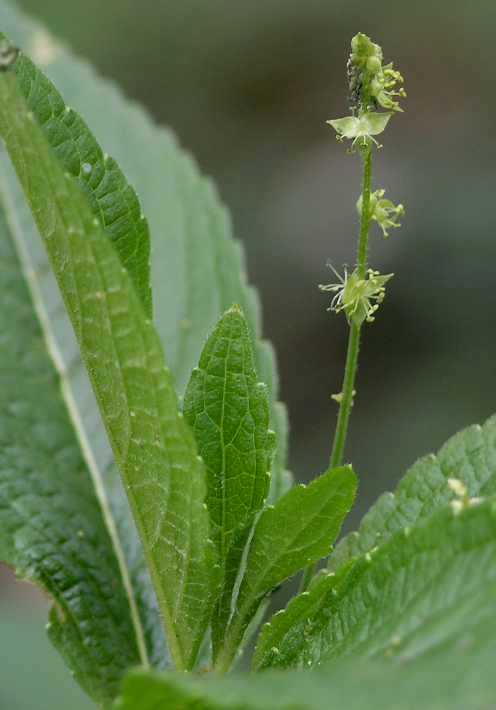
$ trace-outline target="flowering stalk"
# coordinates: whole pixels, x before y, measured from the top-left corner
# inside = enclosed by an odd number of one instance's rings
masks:
[[[358,365],[362,322],[351,319],[345,369],[337,422],[330,462],[330,467],[338,467],[342,462],[355,390],[355,382]],[[370,143],[362,149],[363,163],[363,177],[362,190],[361,221],[356,274],[359,279],[365,279],[368,259],[368,243],[370,224],[370,206],[372,163],[372,152]]]
[[[375,137],[384,131],[394,113],[401,111],[397,98],[407,95],[402,87],[403,79],[400,73],[394,69],[392,63],[383,66],[383,50],[365,35],[359,32],[352,40],[348,69],[351,116],[327,122],[336,130],[338,140],[352,139],[352,150],[357,146],[363,158],[363,174],[362,193],[357,204],[361,218],[356,267],[350,276],[345,270],[345,279],[339,278],[339,283],[320,286],[321,290],[335,293],[329,310],[345,311],[350,327],[346,363],[342,391],[333,397],[340,405],[330,461],[330,467],[340,466],[343,460],[349,423],[355,391],[355,385],[362,327],[365,322],[372,322],[385,294],[385,286],[393,274],[383,275],[368,268],[369,231],[372,219],[381,227],[385,238],[389,235],[388,229],[400,227],[398,220],[404,213],[403,205],[396,206],[389,200],[384,198],[385,191],[381,189],[372,192],[372,147],[377,144]]]
[[[373,322],[377,311],[385,296],[385,286],[394,274],[382,275],[368,266],[369,236],[371,222],[375,221],[382,230],[384,237],[388,237],[390,229],[400,227],[398,219],[404,215],[404,205],[396,205],[384,197],[385,191],[381,189],[372,192],[372,154],[374,146],[380,147],[376,139],[385,129],[394,114],[402,111],[397,99],[406,95],[402,87],[403,79],[400,73],[394,69],[392,63],[383,66],[383,50],[361,32],[352,39],[348,70],[351,116],[327,121],[335,130],[339,141],[352,140],[351,152],[360,152],[363,162],[362,192],[357,204],[360,217],[360,229],[356,265],[351,274],[345,272],[343,278],[333,269],[339,282],[320,286],[321,290],[334,294],[328,310],[345,313],[350,327],[344,376],[341,392],[332,396],[339,406],[337,421],[330,461],[331,469],[343,463],[348,429],[354,398],[362,329],[365,323]],[[309,567],[302,578],[301,590],[306,589],[315,571],[315,567]]]

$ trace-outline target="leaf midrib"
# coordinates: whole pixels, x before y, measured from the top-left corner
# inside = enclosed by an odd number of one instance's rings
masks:
[[[38,284],[37,273],[22,237],[22,232],[15,216],[15,211],[11,205],[9,192],[5,184],[1,185],[6,207],[6,219],[11,231],[14,247],[19,259],[20,267],[29,291],[34,310],[37,316],[49,356],[60,379],[62,397],[66,405],[69,418],[72,423],[76,437],[80,445],[82,455],[92,479],[97,499],[101,509],[104,522],[109,534],[120,571],[125,592],[128,599],[131,617],[136,636],[136,641],[141,661],[145,669],[150,667],[144,631],[136,599],[119,534],[111,510],[103,482],[103,476],[94,456],[80,416],[68,376],[70,370],[65,366],[63,357],[57,342],[51,331],[49,317],[45,309],[43,296]]]
[[[222,402],[220,426],[220,430],[222,457],[221,486],[222,488],[222,512],[221,519],[222,523],[221,532],[221,549],[224,571],[225,575],[225,569],[227,556],[226,547],[226,511],[227,505],[226,482],[226,456],[224,430],[225,411],[227,391],[227,377],[228,365],[231,349],[232,340],[229,333],[227,348],[227,352],[224,361],[224,374],[223,379]]]

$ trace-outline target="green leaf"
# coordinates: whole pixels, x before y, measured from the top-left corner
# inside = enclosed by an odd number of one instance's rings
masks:
[[[384,493],[364,517],[359,530],[344,537],[336,547],[330,559],[329,569],[335,570],[351,558],[369,551],[389,539],[395,532],[427,518],[456,496],[447,484],[447,478],[457,478],[465,484],[470,497],[486,496],[496,493],[496,416],[492,416],[483,426],[472,426],[458,433],[448,440],[436,455],[431,454],[418,460],[405,475],[394,493]]]
[[[234,613],[228,630],[223,653],[219,660],[219,667],[227,667],[232,659],[232,653],[241,640],[247,624],[252,617],[264,596],[282,582],[310,564],[327,555],[340,530],[342,523],[353,503],[356,491],[356,477],[351,468],[348,466],[329,470],[306,486],[301,484],[289,491],[273,506],[266,508],[257,522],[247,557],[245,573],[241,583]]]
[[[51,82],[41,73],[25,55],[21,54],[12,67],[16,74],[20,91],[44,132],[48,142],[57,156],[63,169],[76,178],[88,197],[88,202],[95,216],[100,222],[107,236],[111,239],[141,298],[146,313],[151,317],[150,256],[150,239],[148,225],[142,213],[138,198],[115,161],[103,152],[81,117],[66,104]]]
[[[264,629],[256,655],[258,667],[299,667],[314,666],[345,655],[384,657],[395,657],[404,662],[446,646],[453,647],[472,635],[474,626],[493,618],[496,593],[496,503],[491,500],[471,506],[467,503],[462,511],[452,503],[423,523],[395,534],[387,543],[356,561],[351,567],[316,579],[303,601],[297,598]],[[285,614],[292,618],[291,626],[285,620]]]
[[[270,388],[271,426],[276,432],[278,445],[273,464],[271,499],[275,500],[291,486],[291,478],[286,469],[287,421],[285,407],[278,402],[278,383],[275,360],[271,346],[261,338],[261,316],[256,292],[247,284],[243,252],[239,243],[233,240],[230,219],[211,181],[203,177],[191,157],[179,149],[177,142],[170,132],[156,126],[142,109],[126,100],[112,83],[95,76],[86,64],[76,60],[42,28],[6,3],[0,0],[0,27],[39,64],[62,93],[66,104],[82,114],[101,145],[115,157],[139,194],[152,233],[152,285],[156,307],[154,318],[177,389],[182,393],[198,360],[206,338],[224,311],[236,302],[242,307],[250,327],[258,376]],[[15,191],[17,186],[8,180],[8,190]]]
[[[66,103],[82,112],[101,144],[116,157],[137,188],[149,219],[155,238],[152,244],[154,289],[160,305],[155,317],[176,382],[182,387],[199,354],[206,334],[223,310],[234,301],[242,303],[248,316],[259,372],[270,388],[272,425],[278,433],[278,447],[275,455],[270,498],[275,501],[289,486],[292,480],[285,470],[287,426],[285,408],[277,401],[277,378],[272,350],[268,344],[259,340],[260,316],[255,292],[247,285],[240,245],[232,240],[230,221],[211,183],[200,175],[191,158],[180,150],[170,132],[157,127],[141,109],[125,100],[113,84],[96,76],[87,65],[75,59],[41,27],[7,3],[0,1],[0,26],[41,65],[63,93]],[[37,305],[43,312],[42,325],[55,364],[64,381],[63,392],[87,463],[95,479],[98,496],[104,509],[132,606],[139,607],[134,616],[138,637],[146,636],[149,659],[155,665],[164,666],[167,656],[154,594],[151,589],[141,547],[101,420],[93,404],[94,399],[58,290],[54,286],[45,252],[40,247],[38,233],[8,161],[0,161],[2,190],[9,204],[9,222],[21,247],[25,272],[35,273]],[[60,97],[39,70],[31,65],[30,86],[42,87],[60,111]],[[71,132],[66,146],[56,147],[61,158],[73,156],[67,167],[75,164],[75,147],[70,142]],[[84,130],[81,135],[86,148],[90,145],[101,162],[102,152]],[[84,128],[82,121],[71,111],[75,125]]]
[[[109,443],[87,375],[81,360],[79,348],[37,230],[13,170],[6,160],[1,162],[1,170],[3,174],[2,189],[10,230],[15,239],[16,248],[53,363],[62,381],[62,393],[87,466],[90,472],[117,558],[122,579],[128,598],[141,659],[146,666],[149,661],[156,667],[165,668],[169,659],[155,595],[145,562],[141,545]],[[28,95],[31,109],[45,121],[45,135],[52,144],[64,166],[74,170],[76,160],[93,153],[105,183],[116,188],[115,202],[100,199],[101,212],[113,237],[132,239],[136,234],[136,224],[132,224],[128,235],[121,220],[109,225],[111,204],[121,210],[123,194],[129,207],[135,209],[136,198],[129,187],[125,187],[123,176],[112,161],[106,160],[102,169],[103,153],[76,114],[65,109],[58,94],[48,80],[22,55],[13,68],[22,80],[23,89]],[[40,29],[33,31],[28,22],[21,22],[14,11],[0,5],[0,18],[12,19],[15,27],[28,29],[27,35],[34,51],[54,52],[54,44]],[[57,136],[65,131],[61,123],[71,115],[70,130],[62,143],[57,143]],[[89,176],[81,170],[80,182],[95,205],[96,201],[85,182]],[[138,255],[146,261],[146,240],[142,233]],[[120,253],[124,257],[132,251],[121,239]],[[78,141],[71,140],[77,127]],[[95,182],[91,188],[99,189]],[[140,227],[146,231],[144,221]],[[112,166],[112,173],[105,173]]]
[[[193,664],[209,621],[216,583],[214,546],[209,539],[209,521],[204,501],[205,491],[204,468],[196,453],[193,437],[177,409],[176,397],[153,325],[145,319],[141,303],[116,251],[89,207],[87,195],[75,179],[63,169],[19,91],[15,73],[8,71],[0,75],[0,129],[43,238],[90,375],[116,459],[123,475],[130,504],[144,544],[144,550],[167,628],[171,652],[178,668],[190,668]]]
[[[494,672],[494,660],[496,652],[496,627],[494,613],[490,613],[482,620],[478,620],[458,644],[439,646],[420,656],[407,660],[397,659],[379,660],[352,659],[324,665],[315,671],[294,670],[286,671],[269,670],[258,674],[231,675],[226,677],[197,678],[170,674],[135,672],[125,680],[122,697],[115,707],[122,710],[385,710],[390,708],[396,710],[487,710],[493,707],[496,693],[496,680]],[[490,602],[494,610],[494,595]]]
[[[15,567],[19,577],[36,582],[53,598],[55,604],[49,628],[49,634],[84,689],[98,702],[109,700],[115,695],[126,669],[141,663],[128,600],[103,516],[69,419],[59,388],[60,383],[49,357],[14,246],[14,240],[7,226],[3,209],[0,205],[0,368],[0,559]],[[1,656],[6,658],[11,651],[3,645]]]
[[[279,611],[272,617],[271,621],[265,624],[259,636],[252,661],[252,666],[256,670],[266,667],[283,667],[290,666],[289,654],[280,659],[282,645],[286,650],[295,643],[294,638],[302,633],[302,628],[306,631],[314,618],[327,618],[329,598],[341,596],[355,561],[351,561],[342,567],[337,574],[322,571],[315,576],[311,583],[310,588],[293,598],[285,609]],[[301,640],[297,639],[296,643],[300,648]]]
[[[222,642],[231,611],[232,595],[244,550],[256,513],[263,507],[269,491],[271,457],[274,446],[274,434],[269,429],[269,409],[266,386],[259,382],[254,368],[250,336],[244,316],[238,307],[234,307],[223,315],[204,347],[198,366],[193,372],[185,395],[184,414],[192,429],[207,471],[207,504],[212,525],[212,537],[217,546],[223,579],[221,596],[213,620],[212,637],[215,656]]]

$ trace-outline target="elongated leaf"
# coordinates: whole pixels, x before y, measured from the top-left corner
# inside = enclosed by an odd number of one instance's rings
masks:
[[[134,673],[127,678],[124,685],[123,696],[117,706],[121,710],[387,710],[491,710],[496,692],[496,680],[494,672],[494,659],[496,651],[496,627],[494,614],[490,614],[482,621],[478,621],[458,643],[439,646],[424,655],[408,661],[356,659],[327,664],[314,671],[281,671],[271,670],[261,673],[203,679],[167,674]]]
[[[19,45],[26,47],[63,91],[65,99],[83,113],[108,151],[116,156],[139,190],[155,233],[154,283],[156,292],[163,295],[157,320],[163,340],[167,343],[177,381],[184,380],[198,353],[205,333],[223,309],[233,301],[245,303],[254,334],[259,332],[259,314],[254,294],[246,285],[240,248],[230,239],[231,229],[228,218],[209,182],[200,177],[189,157],[182,155],[169,133],[153,125],[143,111],[127,103],[113,85],[96,77],[84,64],[75,60],[44,30],[8,3],[0,1],[0,28],[8,31]],[[139,614],[133,613],[138,639],[146,635],[148,656],[155,665],[165,665],[166,655],[154,595],[150,590],[141,550],[99,415],[95,414],[94,399],[56,288],[30,214],[7,162],[0,160],[0,171],[3,175],[2,188],[9,202],[9,223],[16,236],[25,271],[36,275],[37,304],[42,312],[41,322],[56,366],[63,379],[63,391],[87,463],[96,481],[99,498],[112,517],[110,528],[132,605],[139,608]],[[84,146],[88,156],[94,153],[99,171],[103,170],[109,182],[121,176],[108,173],[109,161],[101,165],[102,153],[73,111],[64,111],[72,117],[69,127],[64,125],[63,117],[52,116],[45,134],[68,168],[77,170],[78,145],[70,143],[74,137]],[[278,445],[271,498],[277,498],[290,483],[284,471],[286,422],[284,408],[275,402],[277,385],[272,353],[268,345],[256,342],[258,367],[271,387],[273,424],[278,430]],[[31,64],[24,88],[35,88],[42,107],[60,112],[60,96]],[[80,158],[79,177],[91,193],[96,175]],[[200,298],[196,298],[198,274],[206,287]],[[65,139],[61,146],[55,145],[61,136]]]
[[[456,496],[447,483],[447,478],[458,478],[467,488],[468,495],[472,497],[491,495],[496,492],[496,416],[492,416],[483,426],[471,426],[450,438],[436,455],[429,455],[418,460],[403,477],[395,492],[383,494],[365,516],[358,531],[346,536],[337,546],[330,559],[330,569],[335,569],[354,556],[367,552],[386,541],[396,532],[430,516]]]
[[[2,186],[10,228],[15,237],[24,271],[33,283],[35,304],[53,361],[63,381],[63,394],[87,464],[92,474],[96,491],[103,509],[131,606],[137,640],[144,664],[151,660],[154,666],[164,668],[169,660],[155,597],[139,540],[108,440],[65,308],[31,215],[14,173],[6,161],[2,161],[1,171],[5,176]],[[136,196],[114,161],[104,154],[79,116],[64,104],[60,95],[46,78],[25,56],[21,55],[13,68],[19,79],[21,89],[33,113],[42,123],[45,135],[64,167],[78,179],[90,198],[93,210],[117,248],[122,261],[131,272],[146,308],[151,308],[149,280],[149,240],[147,222],[142,218]],[[59,50],[42,30],[32,30],[29,22],[19,20],[13,10],[0,4],[0,16],[16,28],[31,30],[27,33],[34,51],[49,58]]]
[[[93,480],[96,494],[99,500],[112,541],[134,621],[135,633],[143,663],[151,662],[156,668],[165,668],[169,660],[156,600],[144,559],[142,548],[113,456],[93,392],[80,356],[79,348],[51,269],[47,262],[47,255],[25,203],[24,195],[20,191],[5,192],[6,215],[25,279],[31,291],[35,309],[52,362],[61,380],[61,392],[74,428],[74,446],[78,438],[82,454]],[[2,170],[12,169],[5,158],[0,164]],[[57,388],[54,384],[54,394],[58,396]]]
[[[212,535],[218,549],[223,578],[222,593],[214,618],[212,634],[215,655],[222,641],[231,610],[231,600],[243,553],[256,514],[262,507],[269,493],[271,456],[274,445],[274,435],[269,430],[269,410],[266,386],[258,382],[254,368],[249,331],[242,312],[236,307],[226,312],[207,341],[199,362],[199,367],[194,370],[185,395],[184,413],[193,430],[199,450],[207,469],[207,504],[212,524]]]
[[[115,246],[123,264],[127,269],[142,300],[145,311],[151,316],[150,259],[150,241],[148,225],[142,213],[137,197],[116,162],[104,153],[80,116],[65,104],[62,98],[53,85],[33,64],[25,55],[21,54],[15,63],[13,70],[17,76],[19,88],[27,103],[46,135],[48,142],[55,152],[64,170],[76,178],[88,195],[92,211]]]
[[[494,617],[494,604],[496,600],[496,504],[492,499],[461,511],[451,504],[415,528],[397,533],[374,553],[369,553],[355,562],[344,578],[342,572],[337,572],[335,584],[332,576],[325,576],[315,581],[304,601],[296,599],[290,604],[286,613],[292,617],[298,604],[298,616],[289,627],[282,614],[265,627],[256,656],[258,666],[299,667],[314,666],[343,655],[393,657],[406,661],[444,646],[453,647],[472,636],[474,628]]]
[[[106,526],[59,390],[59,382],[46,350],[11,235],[6,225],[4,211],[0,209],[0,392],[0,559],[15,567],[18,575],[40,584],[55,601],[48,633],[84,689],[99,703],[114,697],[126,669],[141,663],[128,602]],[[9,653],[9,648],[2,648],[2,658]]]
[[[255,612],[262,598],[276,586],[308,565],[314,563],[328,553],[354,500],[356,491],[356,477],[351,468],[348,466],[329,470],[306,486],[301,484],[286,493],[276,504],[265,509],[256,525],[247,558],[245,574],[241,583],[234,613],[227,635],[223,657],[218,663],[225,666],[230,654],[242,637],[248,622]]]
[[[287,428],[285,408],[277,401],[278,386],[275,362],[270,344],[260,340],[260,311],[255,291],[247,285],[242,251],[239,244],[233,240],[230,220],[211,182],[202,177],[192,159],[179,149],[173,136],[167,131],[157,127],[141,109],[127,102],[111,83],[96,77],[87,66],[69,55],[47,32],[20,13],[4,0],[0,0],[0,27],[40,65],[62,93],[67,104],[81,113],[102,146],[115,157],[139,193],[152,233],[152,281],[156,307],[154,317],[176,385],[183,392],[191,371],[197,363],[206,338],[224,311],[234,303],[240,303],[250,325],[258,376],[270,387],[271,425],[277,434],[278,446],[274,459],[271,496],[274,501],[291,485],[291,478],[285,469]],[[22,222],[29,225],[29,219],[18,200],[14,199]],[[8,175],[8,191],[15,194],[17,187]]]
[[[171,651],[178,668],[191,668],[208,624],[215,587],[214,547],[209,538],[208,516],[204,503],[205,490],[204,469],[196,453],[193,437],[177,410],[176,398],[155,331],[146,319],[128,274],[98,221],[94,218],[83,191],[72,176],[65,173],[19,91],[15,73],[8,71],[0,75],[0,128],[46,246],[93,384],[118,464],[123,474],[130,503],[143,540],[145,553],[168,630]]]

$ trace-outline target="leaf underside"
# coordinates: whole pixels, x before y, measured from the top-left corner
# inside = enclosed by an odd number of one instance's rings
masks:
[[[19,89],[37,120],[64,170],[75,178],[87,196],[92,211],[101,224],[105,233],[114,245],[123,265],[130,275],[146,313],[150,318],[152,311],[150,276],[150,238],[148,224],[142,213],[138,198],[114,159],[103,152],[83,120],[74,110],[67,106],[53,84],[40,72],[26,55],[21,54],[15,63],[13,70],[17,77]]]
[[[63,93],[66,103],[82,113],[101,145],[116,156],[132,183],[136,185],[153,231],[153,286],[158,297],[155,318],[177,384],[182,388],[202,346],[205,335],[225,308],[239,301],[248,313],[260,374],[270,385],[272,426],[278,430],[278,445],[273,472],[271,498],[276,498],[291,484],[285,469],[287,423],[284,408],[277,401],[277,380],[271,348],[257,339],[261,324],[255,292],[247,286],[240,245],[232,240],[230,221],[211,183],[200,175],[193,161],[179,149],[170,133],[155,126],[140,108],[127,102],[113,84],[97,77],[87,65],[75,59],[42,28],[11,5],[0,0],[0,30],[5,30],[45,71]],[[1,188],[7,204],[8,219],[25,275],[28,271],[36,283],[37,306],[41,305],[44,336],[62,381],[64,400],[72,405],[71,418],[81,442],[85,459],[96,481],[100,502],[105,501],[107,523],[113,530],[113,544],[120,548],[121,570],[127,579],[127,590],[135,607],[134,625],[138,624],[138,634],[146,639],[146,654],[155,667],[164,667],[169,661],[157,608],[141,546],[89,382],[65,310],[29,210],[8,160],[0,161]],[[49,124],[45,135],[69,172],[77,176],[96,208],[99,178],[107,188],[115,187],[110,199],[100,191],[100,208],[108,217],[106,225],[115,241],[125,224],[118,213],[131,217],[132,233],[139,238],[145,256],[147,243],[146,226],[133,193],[114,162],[105,156],[74,110],[66,110],[60,96],[35,67],[25,59],[23,88],[34,112]],[[135,281],[139,290],[146,259],[139,261]],[[140,289],[146,307],[147,288]],[[197,289],[200,280],[205,289]]]
[[[126,669],[140,663],[128,602],[112,547],[95,493],[58,388],[59,383],[46,349],[3,210],[0,208],[0,291],[3,297],[0,312],[0,500],[0,559],[15,567],[19,576],[39,583],[55,601],[48,633],[83,687],[97,702],[113,698]]]
[[[248,320],[254,348],[256,368],[260,379],[269,386],[272,428],[276,431],[278,443],[273,465],[271,499],[276,500],[291,484],[291,478],[286,470],[287,418],[284,406],[278,400],[278,380],[273,350],[268,342],[261,340],[261,317],[257,294],[247,283],[243,251],[240,244],[233,239],[230,219],[211,181],[201,175],[193,159],[179,147],[171,132],[156,126],[140,107],[127,101],[113,84],[96,76],[88,65],[74,58],[42,28],[4,0],[0,0],[0,31],[6,32],[46,74],[62,93],[66,104],[82,115],[101,146],[114,156],[139,195],[153,237],[151,245],[151,277],[155,306],[154,318],[178,392],[183,392],[192,370],[197,363],[206,338],[224,311],[234,303],[240,304]],[[19,189],[8,175],[9,193]],[[29,214],[22,217],[29,225]]]
[[[128,598],[141,660],[145,665],[150,661],[156,668],[165,668],[170,662],[156,600],[136,529],[97,405],[64,304],[28,206],[9,161],[3,159],[0,163],[1,188],[10,230],[15,239],[16,248],[52,360],[62,381],[62,392],[83,455],[92,477],[112,543]],[[142,218],[137,198],[116,163],[104,154],[80,117],[66,107],[57,91],[46,78],[25,56],[21,55],[14,68],[19,79],[19,86],[33,113],[41,123],[45,135],[64,169],[75,176],[88,197],[94,215],[98,218],[126,266],[132,273],[145,309],[151,311],[151,294],[149,280],[149,240],[147,223]],[[10,7],[0,3],[1,28],[10,24],[16,35],[20,34],[33,49],[49,57],[56,47],[49,36]]]
[[[204,472],[191,433],[177,410],[177,400],[155,331],[145,316],[128,274],[88,205],[87,197],[73,177],[64,171],[19,91],[15,74],[10,71],[0,75],[0,129],[42,236],[69,313],[92,382],[142,539],[147,560],[167,628],[171,652],[178,667],[189,668],[193,664],[208,623],[215,585],[214,547],[209,538],[208,516],[204,504]]]

